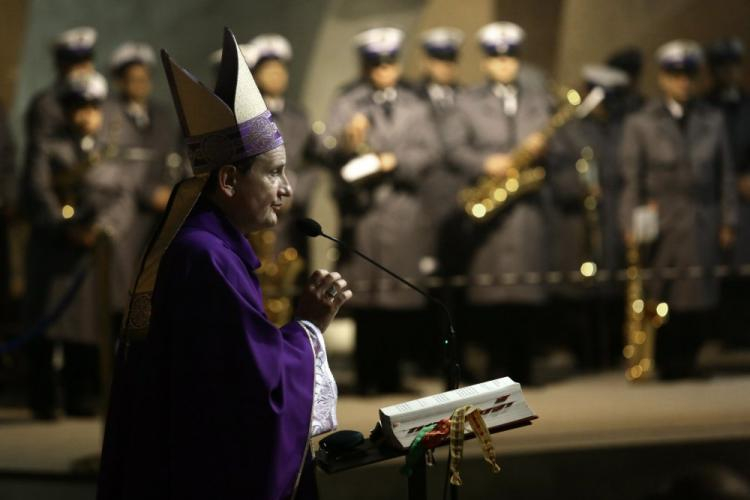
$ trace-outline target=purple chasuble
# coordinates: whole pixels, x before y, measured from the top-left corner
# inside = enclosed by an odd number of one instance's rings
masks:
[[[310,341],[304,329],[294,321],[279,329],[269,322],[264,311],[260,287],[254,271],[260,264],[249,244],[212,203],[200,199],[162,259],[154,291],[150,334],[145,342],[132,342],[126,354],[119,352],[105,436],[98,499],[166,499],[279,500],[291,497],[304,459],[307,466],[295,498],[299,499],[317,498],[307,447],[313,402],[314,360]]]

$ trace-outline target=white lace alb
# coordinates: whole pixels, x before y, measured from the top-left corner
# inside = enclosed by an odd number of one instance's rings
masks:
[[[338,394],[335,380],[329,366],[323,336],[319,329],[309,321],[301,320],[299,322],[305,330],[311,342],[315,359],[314,390],[312,417],[310,433],[311,437],[337,429],[336,407]]]

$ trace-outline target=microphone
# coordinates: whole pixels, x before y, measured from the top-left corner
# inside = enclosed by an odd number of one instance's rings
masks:
[[[298,230],[307,236],[312,238],[321,236],[356,254],[392,277],[410,288],[441,308],[444,312],[448,321],[449,329],[449,337],[444,340],[444,346],[446,349],[448,361],[452,369],[449,378],[449,384],[452,389],[457,389],[460,382],[460,367],[456,342],[456,334],[451,313],[447,306],[441,301],[414,284],[405,279],[361,252],[340,240],[323,232],[322,227],[318,222],[310,218],[305,218],[296,220],[296,226]]]
[[[310,218],[305,218],[296,220],[297,229],[307,236],[310,237],[315,237],[323,235],[322,228],[320,224],[316,221]]]

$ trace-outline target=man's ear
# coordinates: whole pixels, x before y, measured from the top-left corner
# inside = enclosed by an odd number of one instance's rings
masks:
[[[230,198],[234,196],[236,192],[236,184],[238,180],[238,171],[235,165],[225,165],[220,168],[218,174],[218,190],[226,196]]]

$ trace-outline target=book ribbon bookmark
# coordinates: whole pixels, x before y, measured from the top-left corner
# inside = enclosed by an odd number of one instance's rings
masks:
[[[467,421],[472,430],[480,441],[482,448],[484,459],[490,466],[493,473],[498,473],[501,469],[497,462],[494,448],[487,427],[479,409],[470,405],[455,409],[450,419],[450,469],[451,473],[450,484],[458,486],[462,485],[462,481],[460,477],[459,469],[463,455],[464,439],[464,430],[465,424]]]
[[[421,455],[427,453],[429,466],[435,462],[432,453],[433,449],[446,440],[450,439],[450,468],[451,474],[450,483],[459,487],[462,483],[459,471],[460,464],[463,456],[464,438],[464,429],[467,422],[481,444],[484,459],[490,466],[493,473],[497,473],[501,470],[496,461],[495,451],[485,422],[478,408],[468,405],[456,409],[450,418],[426,426],[420,430],[410,446],[405,465],[401,470],[403,474],[410,476]]]

